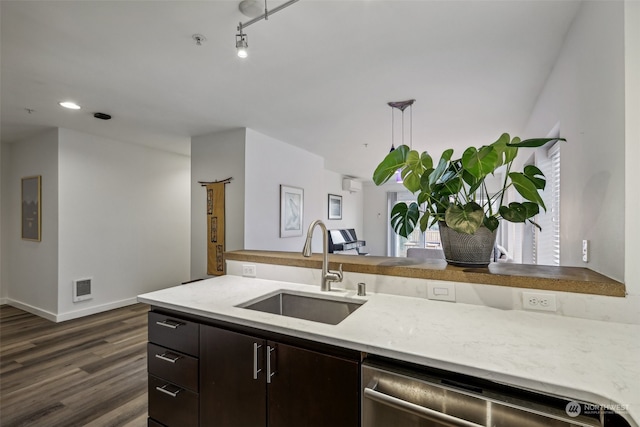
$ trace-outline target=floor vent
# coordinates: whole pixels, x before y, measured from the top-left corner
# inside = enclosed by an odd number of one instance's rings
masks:
[[[92,278],[86,278],[84,279],[73,280],[73,302],[76,302],[88,300],[92,298]]]

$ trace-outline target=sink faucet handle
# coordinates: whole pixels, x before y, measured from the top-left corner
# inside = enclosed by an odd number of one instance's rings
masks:
[[[343,278],[343,265],[339,263],[339,267],[338,271],[329,271],[328,274],[328,280],[335,282],[341,282]]]

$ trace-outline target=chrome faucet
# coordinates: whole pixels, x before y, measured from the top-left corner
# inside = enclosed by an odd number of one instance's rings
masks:
[[[314,228],[319,225],[323,233],[323,253],[321,287],[321,291],[331,291],[331,282],[341,282],[343,278],[342,265],[341,263],[338,271],[332,271],[328,270],[328,238],[327,229],[324,223],[320,220],[315,220],[310,224],[302,253],[303,257],[310,257],[312,253],[311,245]]]

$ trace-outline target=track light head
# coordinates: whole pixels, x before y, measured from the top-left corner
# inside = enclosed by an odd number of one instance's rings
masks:
[[[236,45],[237,53],[238,57],[242,58],[246,58],[248,55],[248,50],[247,35],[242,33],[240,30],[240,34],[236,34]]]

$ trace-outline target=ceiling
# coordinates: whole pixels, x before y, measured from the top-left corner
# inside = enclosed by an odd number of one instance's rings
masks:
[[[247,28],[250,56],[242,61],[235,53],[236,25],[251,19],[239,13],[237,1],[0,1],[1,35],[0,89],[1,93],[1,142],[16,142],[50,127],[63,127],[189,155],[190,137],[244,126],[324,157],[326,169],[366,180],[389,149],[391,141],[391,109],[386,102],[413,99],[413,147],[438,155],[443,148],[491,143],[504,131],[520,135],[551,69],[580,3],[576,1],[499,1],[303,0]],[[65,110],[56,104],[69,98],[84,107],[78,111]],[[112,114],[110,122],[93,118],[94,111]],[[208,39],[199,47],[191,37],[197,32]],[[400,114],[396,114],[396,147],[400,142]],[[408,144],[409,110],[405,110],[406,140]],[[270,9],[283,2],[268,1]]]

